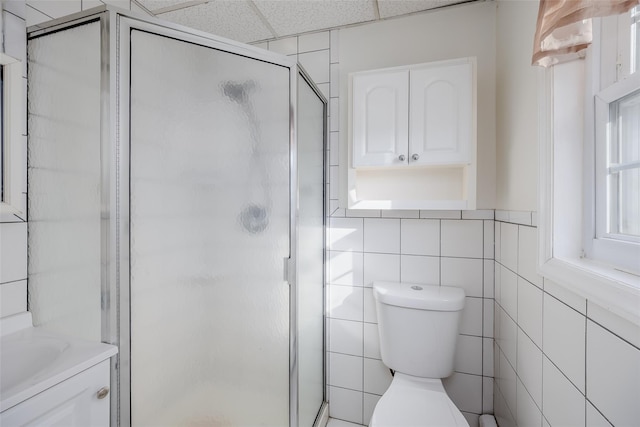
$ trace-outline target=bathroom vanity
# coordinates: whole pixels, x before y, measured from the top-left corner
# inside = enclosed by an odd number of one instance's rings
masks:
[[[118,352],[115,346],[67,337],[32,326],[31,313],[25,312],[0,320],[0,426],[56,425],[75,426],[110,426],[110,404],[109,391],[110,381],[110,358]]]

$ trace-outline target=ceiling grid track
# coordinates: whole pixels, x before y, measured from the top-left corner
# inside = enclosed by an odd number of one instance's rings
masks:
[[[245,0],[256,14],[263,24],[271,33],[273,37],[274,38],[278,38],[278,36],[275,30],[270,23],[257,6],[253,0]]]
[[[155,16],[165,13],[172,12],[178,10],[209,3],[213,0],[194,0],[189,2],[180,3],[155,10],[152,12]]]
[[[373,6],[374,10],[375,18],[376,21],[380,20],[380,18],[379,5],[378,0],[373,0]]]

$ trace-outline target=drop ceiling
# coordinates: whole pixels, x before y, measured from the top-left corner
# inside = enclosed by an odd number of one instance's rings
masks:
[[[470,0],[137,0],[137,3],[159,18],[242,42],[255,42],[350,25],[384,19],[466,2]]]

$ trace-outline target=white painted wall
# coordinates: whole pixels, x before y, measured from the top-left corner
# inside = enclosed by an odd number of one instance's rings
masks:
[[[468,4],[364,25],[341,29],[339,55],[340,73],[340,128],[341,164],[346,164],[347,154],[348,106],[347,97],[349,73],[359,71],[473,56],[477,57],[478,134],[477,209],[494,208],[495,204],[496,138],[495,120],[496,66],[496,2],[480,2],[475,4]],[[342,168],[340,175],[341,183],[346,179],[346,168]]]
[[[529,0],[515,1],[497,1],[496,75],[496,208],[506,210],[537,211],[537,164],[538,153],[537,82],[538,68],[531,65],[533,38],[537,16],[538,2]]]

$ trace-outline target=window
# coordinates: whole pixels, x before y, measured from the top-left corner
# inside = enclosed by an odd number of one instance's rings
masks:
[[[540,99],[539,266],[542,274],[640,326],[640,193],[640,6],[629,13],[593,20],[593,43],[587,51],[585,60],[575,60],[540,71],[541,83]]]
[[[594,84],[594,107],[595,134],[593,140],[595,159],[594,166],[595,198],[586,200],[586,210],[592,209],[595,221],[586,224],[585,236],[591,235],[592,241],[584,241],[585,257],[607,263],[616,268],[640,275],[640,74],[637,64],[640,53],[640,45],[637,41],[640,8],[636,7],[630,13],[603,19],[600,26],[600,37],[594,41],[601,61],[594,54],[594,64],[601,63],[591,79],[597,80],[600,75],[600,87]],[[615,56],[608,55],[604,52],[616,52]],[[607,74],[607,68],[615,71]]]

